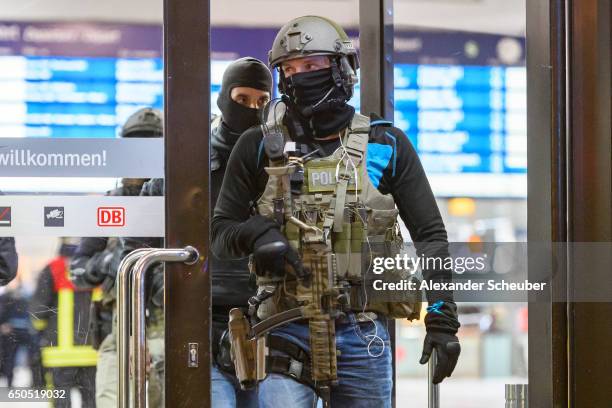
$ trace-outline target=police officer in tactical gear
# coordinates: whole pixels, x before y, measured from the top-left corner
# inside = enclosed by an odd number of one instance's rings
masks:
[[[260,112],[269,100],[272,87],[272,76],[267,66],[257,59],[250,57],[244,57],[232,62],[224,72],[217,103],[222,115],[213,118],[211,126],[211,188],[212,206],[214,207],[221,187],[228,159],[241,134],[250,127],[260,123]],[[248,257],[240,257],[233,259],[222,259],[210,253],[210,266],[212,274],[212,316],[213,320],[212,337],[213,364],[212,369],[212,406],[216,408],[247,407],[257,407],[257,395],[253,390],[247,391],[241,390],[236,379],[233,365],[230,356],[230,349],[227,335],[228,313],[231,308],[245,306],[248,300],[254,293],[254,285],[249,281]],[[143,186],[142,195],[163,195],[163,179],[153,179]],[[141,246],[126,239],[122,241],[127,251]],[[149,247],[160,244],[148,242]]]
[[[117,238],[89,237],[81,239],[70,265],[70,277],[75,286],[82,288],[93,288],[101,285],[104,294],[101,301],[92,303],[91,333],[95,347],[99,349],[99,357],[96,374],[96,406],[101,407],[117,407],[117,362],[115,306],[115,282],[119,264],[122,258],[121,245]],[[142,137],[163,137],[163,118],[160,111],[152,108],[143,108],[130,115],[121,130],[120,136],[125,138]],[[138,196],[146,179],[123,178],[120,186],[106,194],[115,196]],[[150,299],[149,308],[151,318],[148,323],[150,328],[147,333],[150,338],[153,332],[153,343],[162,343],[158,354],[163,354],[163,331],[150,329],[162,325],[160,308],[154,305]],[[150,376],[149,397],[152,406],[161,406],[161,380],[154,371]],[[161,285],[158,272],[152,276],[150,286],[159,286],[149,290],[159,293]],[[157,310],[158,314],[151,311]]]
[[[260,123],[260,112],[269,100],[272,87],[272,77],[269,69],[257,58],[245,57],[232,62],[224,72],[217,102],[221,115],[214,119],[211,128],[211,206],[215,205],[223,180],[227,163],[231,153],[241,134],[249,128]],[[254,295],[254,285],[249,283],[248,257],[241,257],[234,259],[221,259],[211,252],[210,261],[212,276],[212,319],[213,323],[212,334],[213,363],[212,372],[212,407],[257,407],[257,397],[255,391],[242,391],[237,383],[232,362],[230,357],[227,333],[228,313],[231,308],[245,306],[250,296]]]
[[[398,233],[397,214],[404,221],[420,255],[445,259],[448,254],[447,234],[432,192],[416,152],[406,135],[392,124],[373,115],[369,118],[355,113],[347,101],[352,97],[358,63],[356,51],[342,28],[328,18],[307,16],[292,20],[281,28],[274,41],[269,57],[271,67],[279,70],[281,101],[271,101],[265,124],[258,128],[251,128],[240,137],[230,158],[212,222],[212,248],[217,255],[232,257],[252,254],[259,293],[249,301],[251,323],[290,315],[283,326],[275,324],[265,339],[270,352],[265,359],[267,376],[258,386],[260,407],[312,407],[314,389],[327,405],[335,407],[390,407],[393,382],[388,320],[392,318],[417,318],[420,310],[418,299],[382,300],[368,297],[372,257],[395,256],[397,243],[403,240]],[[426,296],[430,305],[425,320],[427,331],[421,362],[426,364],[434,348],[439,356],[433,381],[438,384],[454,370],[461,349],[456,335],[459,325],[452,291],[429,291]],[[453,272],[442,266],[423,270],[424,279],[448,282]],[[252,383],[247,369],[243,386]]]

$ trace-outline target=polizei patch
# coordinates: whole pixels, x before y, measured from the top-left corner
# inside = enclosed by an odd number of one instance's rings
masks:
[[[327,191],[332,192],[335,190],[336,180],[336,166],[331,167],[317,167],[307,168],[308,189],[312,192],[323,192]],[[361,189],[361,177],[359,177],[359,185],[355,186],[355,179],[353,175],[349,181],[348,190]]]

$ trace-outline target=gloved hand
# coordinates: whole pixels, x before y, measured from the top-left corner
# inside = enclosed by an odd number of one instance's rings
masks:
[[[297,276],[301,277],[304,276],[304,270],[297,251],[291,246],[285,237],[280,231],[280,226],[274,221],[266,217],[259,215],[255,215],[243,223],[237,238],[240,244],[246,252],[252,253],[258,273],[267,273],[273,276],[284,276],[286,263],[292,266]]]
[[[253,255],[256,265],[256,270],[268,273],[274,277],[281,277],[285,275],[286,271],[285,267],[288,263],[294,270],[296,275],[301,278],[305,276],[301,261],[297,252],[289,243],[284,235],[276,228],[271,228],[254,242],[253,249]]]
[[[431,305],[427,309],[428,313],[425,318],[425,322],[427,333],[424,341],[423,352],[420,360],[420,364],[426,364],[435,348],[437,355],[437,363],[434,369],[434,374],[433,383],[437,384],[443,381],[445,377],[450,377],[458,361],[461,349],[456,333],[460,325],[457,319],[456,306],[454,302],[444,301],[438,301]]]

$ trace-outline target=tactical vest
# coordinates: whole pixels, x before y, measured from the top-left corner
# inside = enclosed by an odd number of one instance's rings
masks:
[[[403,241],[397,220],[398,212],[391,194],[382,194],[371,182],[367,168],[368,154],[377,154],[367,149],[371,129],[368,117],[355,114],[350,127],[342,133],[342,146],[329,156],[322,158],[303,159],[286,155],[277,160],[270,160],[265,170],[269,177],[264,192],[256,204],[259,214],[276,220],[290,243],[299,253],[305,268],[311,270],[313,276],[325,277],[305,286],[299,283],[292,269],[288,267],[286,277],[274,278],[258,273],[257,282],[259,292],[266,290],[275,293],[260,305],[257,312],[258,318],[262,319],[302,305],[304,300],[313,298],[309,292],[334,293],[335,288],[347,298],[340,301],[348,309],[359,312],[368,311],[394,318],[416,319],[420,316],[421,300],[420,291],[378,295],[371,290],[373,280],[393,281],[415,279],[403,270],[391,270],[382,275],[373,275],[371,268],[375,257],[395,257],[402,249]],[[264,127],[264,145],[269,142],[270,129],[282,130],[286,151],[292,142],[286,128],[277,122]],[[296,187],[295,179],[304,181]],[[304,171],[297,178],[294,173]]]

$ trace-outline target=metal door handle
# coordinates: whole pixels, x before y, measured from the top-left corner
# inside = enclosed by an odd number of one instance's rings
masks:
[[[148,248],[142,248],[130,252],[121,262],[118,270],[116,290],[117,292],[117,341],[118,369],[118,405],[122,408],[128,408],[130,399],[129,394],[129,364],[130,354],[129,345],[130,323],[130,313],[129,286],[131,279],[132,268],[137,260],[147,253],[151,252],[154,249]]]
[[[199,259],[199,253],[195,248],[188,246],[182,249],[141,249],[131,252],[122,262],[119,269],[118,306],[119,310],[118,319],[119,340],[118,344],[119,366],[119,408],[128,408],[130,404],[130,388],[134,390],[133,407],[144,408],[146,403],[146,362],[145,325],[145,281],[146,273],[153,264],[160,262],[182,262],[188,264],[194,264]],[[133,375],[130,387],[129,365],[130,356],[133,356]],[[129,331],[132,324],[134,328],[130,343]],[[130,298],[133,306],[130,314]],[[127,289],[131,282],[131,290]]]

